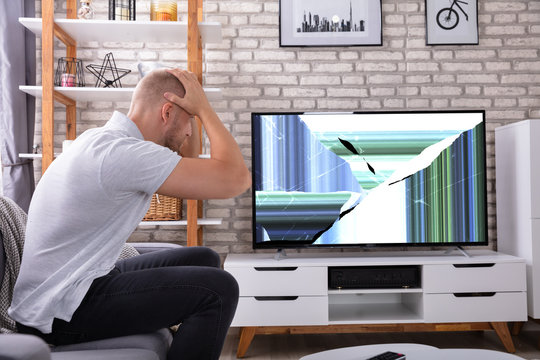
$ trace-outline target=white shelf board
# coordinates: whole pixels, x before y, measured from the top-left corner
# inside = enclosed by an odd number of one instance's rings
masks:
[[[375,323],[397,323],[408,322],[412,323],[424,321],[421,315],[412,311],[404,305],[399,303],[381,304],[334,304],[329,306],[329,325],[342,324],[356,324],[360,323],[364,324]]]
[[[55,87],[54,90],[76,101],[112,101],[131,101],[131,97],[135,88],[132,87],[128,88],[106,88],[84,87]],[[37,98],[42,98],[42,86],[33,86],[21,85],[18,89]],[[204,88],[205,93],[210,101],[222,99],[222,94],[221,89],[217,88]]]
[[[159,21],[121,21],[99,20],[61,19],[55,19],[55,23],[71,36],[75,41],[80,42],[96,41],[101,42],[134,42],[187,43],[187,22]],[[199,28],[203,44],[206,43],[222,43],[221,23],[217,22],[199,22]],[[30,30],[37,36],[41,36],[42,30],[42,18],[19,18],[19,22],[24,26]]]
[[[19,153],[19,158],[23,158],[40,159],[42,158],[42,153],[35,154],[33,153]],[[200,153],[199,158],[204,159],[209,159],[211,158],[210,154],[201,154]],[[54,153],[54,156],[57,157],[62,153]]]
[[[181,220],[177,221],[143,221],[139,223],[139,226],[187,226],[187,220]],[[210,225],[222,225],[222,218],[199,218],[197,224],[206,226]]]
[[[40,159],[42,158],[42,154],[40,153],[36,154],[30,153],[19,153],[19,158],[36,159]],[[55,158],[56,157],[60,155],[59,153],[54,153]]]

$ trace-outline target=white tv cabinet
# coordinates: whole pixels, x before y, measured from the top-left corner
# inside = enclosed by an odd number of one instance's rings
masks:
[[[522,257],[526,260],[528,311],[529,316],[535,319],[540,319],[540,172],[540,120],[527,120],[495,128],[496,165],[497,234],[498,249],[506,253]]]
[[[395,332],[410,331],[432,331],[495,330],[508,351],[515,351],[506,322],[513,321],[527,321],[525,260],[488,250],[472,250],[470,258],[459,254],[447,254],[441,251],[416,252],[314,253],[293,254],[276,261],[273,254],[232,254],[227,257],[223,268],[235,277],[239,284],[240,297],[238,306],[232,327],[242,327],[237,355],[243,358],[255,334],[360,332],[381,331]],[[331,290],[328,285],[328,267],[359,266],[391,266],[408,265],[419,266],[421,285],[417,288]]]

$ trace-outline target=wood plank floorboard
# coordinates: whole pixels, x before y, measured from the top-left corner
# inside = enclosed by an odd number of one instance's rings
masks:
[[[244,359],[249,360],[297,360],[303,356],[318,352],[337,348],[371,344],[390,343],[420,343],[442,348],[478,348],[499,351],[505,351],[504,347],[494,331],[476,332],[437,332],[415,333],[380,333],[358,334],[319,334],[297,335],[256,335],[248,350]],[[540,324],[530,320],[523,327],[519,335],[512,337],[516,350],[515,354],[528,360],[540,360],[540,351],[539,347],[540,335]],[[232,327],[227,337],[220,360],[235,360],[239,336],[239,330]]]

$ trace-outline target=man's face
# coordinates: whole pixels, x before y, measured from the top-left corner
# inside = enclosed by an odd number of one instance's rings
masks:
[[[165,132],[165,139],[164,146],[180,154],[180,149],[187,137],[191,136],[192,132],[191,121],[192,116],[182,109],[176,105],[173,105],[173,109],[171,111],[171,118],[168,123],[167,128]]]

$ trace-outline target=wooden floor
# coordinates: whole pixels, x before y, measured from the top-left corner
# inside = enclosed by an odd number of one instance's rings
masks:
[[[420,343],[442,348],[480,348],[501,351],[506,351],[494,331],[477,332],[410,333],[366,334],[292,335],[256,335],[244,359],[255,360],[296,360],[305,355],[317,352],[336,348],[381,343]],[[516,355],[528,360],[540,360],[540,350],[538,346],[540,339],[540,324],[530,321],[524,325],[520,335],[512,337],[516,348]],[[236,359],[236,349],[238,344],[239,334],[238,329],[232,328],[227,337],[220,359],[225,360],[231,360]]]

